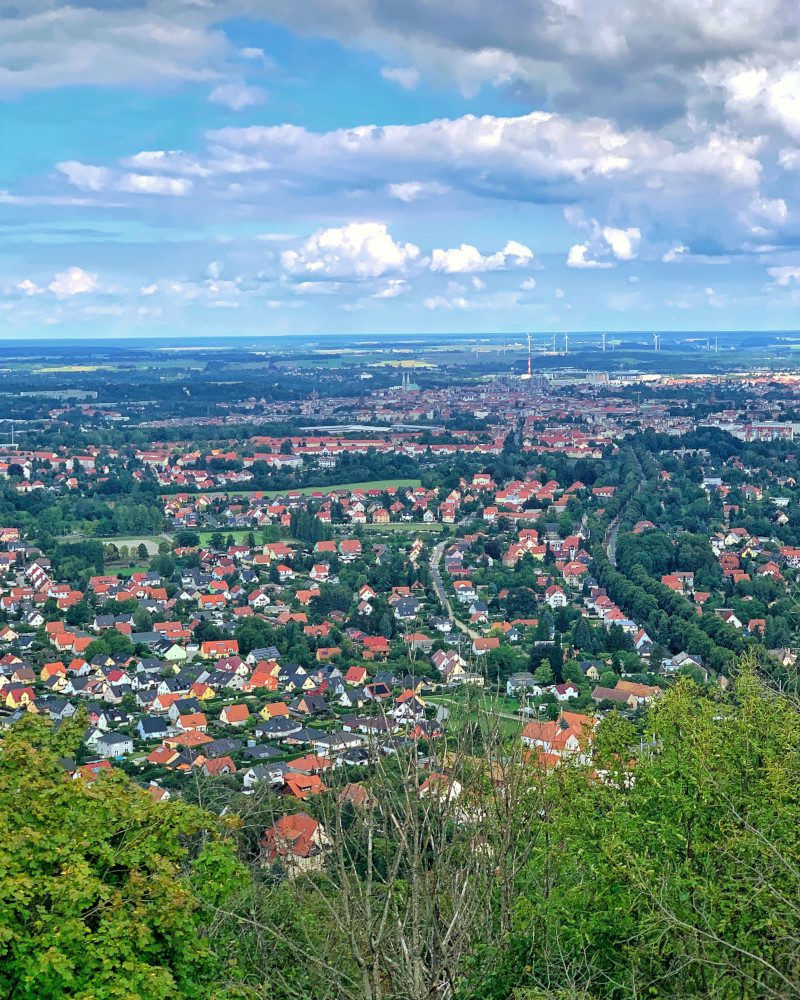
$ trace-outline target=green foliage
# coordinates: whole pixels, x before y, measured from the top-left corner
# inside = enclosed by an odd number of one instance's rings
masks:
[[[72,779],[59,762],[59,756],[77,749],[81,727],[64,725],[56,734],[42,721],[29,717],[6,733],[0,758],[0,982],[4,983],[3,995],[18,1000],[61,998],[76,1000],[177,1000],[215,997],[219,968],[203,928],[208,917],[202,900],[215,905],[226,899],[242,873],[229,849],[216,838],[214,818],[180,802],[160,804],[119,772],[101,775],[94,783]]]
[[[800,845],[796,833],[800,812],[800,718],[789,701],[768,692],[747,668],[736,684],[733,700],[724,704],[706,696],[689,680],[682,681],[651,710],[641,748],[633,725],[612,713],[600,729],[593,767],[607,770],[607,782],[588,781],[578,768],[564,774],[542,821],[548,836],[537,839],[519,888],[515,933],[508,949],[519,957],[494,995],[506,996],[516,987],[534,988],[543,983],[571,981],[596,997],[631,1000],[636,997],[755,998],[797,995],[800,952],[797,942]],[[630,766],[633,751],[639,763]]]

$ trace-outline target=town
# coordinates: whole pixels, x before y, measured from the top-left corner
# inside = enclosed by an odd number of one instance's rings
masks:
[[[292,402],[229,392],[203,416],[178,417],[171,397],[144,410],[93,371],[79,375],[80,385],[97,385],[92,400],[36,401],[46,412],[11,421],[0,457],[0,746],[38,725],[66,741],[57,765],[65,781],[99,794],[114,776],[130,782],[160,810],[196,804],[220,818],[239,816],[248,832],[235,852],[277,887],[311,877],[332,877],[348,850],[342,810],[392,812],[384,797],[413,788],[427,821],[441,805],[474,846],[495,836],[483,788],[513,789],[512,771],[542,796],[554,777],[580,773],[611,790],[634,788],[652,747],[651,712],[686,683],[710,704],[733,698],[744,661],[777,691],[796,692],[800,624],[795,613],[800,561],[800,460],[795,445],[799,380],[733,373],[687,378],[556,373],[533,376],[458,372],[456,385],[424,366],[401,370],[371,389],[357,372],[348,384],[322,367],[309,397]],[[414,823],[406,802],[394,822]]]
[[[86,728],[71,774],[90,782],[104,769],[121,768],[159,800],[183,794],[189,774],[223,778],[249,793],[259,784],[300,804],[341,784],[336,775],[368,774],[377,754],[419,753],[432,760],[481,705],[504,719],[504,734],[522,742],[543,766],[557,766],[573,749],[591,757],[592,734],[610,710],[634,717],[682,675],[725,689],[735,657],[751,649],[775,676],[792,678],[798,640],[794,601],[800,558],[800,462],[794,452],[798,382],[776,378],[709,379],[721,398],[715,407],[698,381],[671,377],[648,382],[646,401],[634,381],[484,378],[456,389],[420,386],[403,373],[397,386],[274,404],[248,398],[217,403],[218,418],[187,421],[191,437],[171,419],[141,421],[138,403],[116,409],[84,403],[54,408],[2,454],[0,690],[3,727],[32,712],[60,724],[80,713]],[[270,434],[241,420],[249,414],[276,425]],[[343,474],[364,480],[335,486]]]

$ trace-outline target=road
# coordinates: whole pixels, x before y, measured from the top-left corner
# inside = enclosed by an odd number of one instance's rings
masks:
[[[606,533],[604,543],[607,556],[609,560],[615,568],[617,564],[616,559],[617,538],[620,525],[620,514],[610,524]],[[636,490],[637,494],[642,489],[647,481],[637,457],[637,463],[642,476]]]
[[[616,568],[616,554],[617,538],[620,525],[620,517],[618,516],[610,524],[605,537],[605,547],[607,556],[612,565]]]
[[[437,597],[448,618],[454,626],[473,639],[482,638],[481,634],[460,621],[455,617],[441,575],[440,565],[445,547],[452,543],[454,539],[448,539],[436,544],[432,550],[429,562],[431,577]]]

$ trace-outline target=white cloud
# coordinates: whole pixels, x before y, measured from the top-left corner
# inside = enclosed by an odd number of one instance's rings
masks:
[[[662,257],[662,262],[667,263],[672,263],[678,260],[683,255],[689,252],[689,248],[684,244],[678,243],[665,252]]]
[[[185,197],[191,193],[193,186],[192,180],[185,178],[176,178],[144,174],[130,173],[122,176],[115,183],[116,190],[134,194],[159,195]]]
[[[85,271],[78,267],[74,266],[68,268],[64,271],[56,274],[48,286],[48,288],[57,299],[65,299],[95,291],[98,287],[98,276]]]
[[[607,226],[602,229],[602,236],[614,256],[619,260],[625,261],[634,259],[637,255],[641,237],[640,229],[636,228],[619,229]]]
[[[297,249],[284,251],[281,255],[281,263],[284,270],[294,275],[353,278],[361,279],[379,277],[388,272],[403,270],[419,257],[419,247],[413,244],[396,242],[389,233],[386,225],[381,223],[363,222],[322,230],[311,237]]]
[[[15,289],[27,297],[32,297],[43,293],[44,289],[31,280],[26,278],[20,281],[15,285]]]
[[[169,177],[162,174],[125,173],[120,174],[108,168],[74,161],[68,161],[56,164],[57,170],[74,186],[86,191],[99,192],[106,190],[137,194],[178,196],[185,197],[191,193],[193,186],[192,180],[185,177]]]
[[[536,280],[532,277],[528,277],[519,286],[521,290],[528,291],[533,290],[536,286]]]
[[[474,307],[474,302],[462,296],[456,297],[449,297],[448,296],[434,296],[426,297],[423,304],[425,308],[432,311],[441,309],[452,310],[467,310]]]
[[[72,185],[86,191],[99,192],[107,188],[112,176],[112,171],[106,168],[82,163],[75,161],[67,161],[56,164],[56,169],[62,173]]]
[[[446,185],[436,182],[422,182],[413,181],[409,182],[392,183],[387,186],[387,191],[390,196],[406,203],[410,203],[419,199],[435,195],[445,194],[449,189]]]
[[[409,90],[414,90],[418,85],[421,79],[421,74],[415,67],[395,68],[384,67],[381,71],[381,76],[386,80],[397,84],[404,89]]]
[[[766,120],[779,127],[794,139],[800,139],[800,71],[794,68],[754,66],[721,68],[713,68],[705,74],[710,83],[718,83],[727,93],[727,110],[746,118]]]
[[[267,95],[262,89],[240,83],[221,84],[213,89],[209,96],[209,100],[213,103],[225,106],[235,111],[239,111],[264,103]]]
[[[787,265],[771,267],[767,269],[768,274],[773,278],[774,284],[783,287],[789,286],[794,283],[800,283],[800,266]]]
[[[375,293],[373,297],[377,299],[388,299],[397,297],[405,293],[408,289],[408,283],[403,279],[390,279],[386,285]]]
[[[158,283],[151,283],[146,285],[145,285],[140,288],[140,295],[147,297],[151,296],[157,293],[159,289]]]
[[[462,243],[460,247],[445,250],[441,249],[434,249],[431,255],[430,270],[437,272],[452,274],[491,271],[514,267],[522,267],[530,265],[535,257],[529,247],[515,241],[509,241],[501,251],[485,256],[474,246]]]
[[[568,253],[567,262],[567,266],[571,268],[582,269],[606,269],[614,266],[611,262],[594,259],[589,256],[590,250],[588,244],[576,244],[571,247]]]

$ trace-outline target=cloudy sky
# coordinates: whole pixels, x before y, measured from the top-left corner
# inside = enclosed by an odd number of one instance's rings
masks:
[[[395,0],[0,0],[0,336],[25,337],[361,332],[796,328],[800,294],[800,4],[791,0]]]

